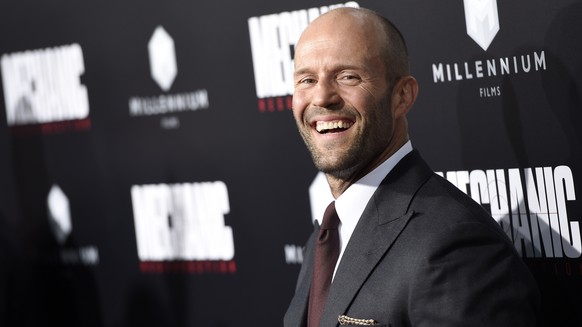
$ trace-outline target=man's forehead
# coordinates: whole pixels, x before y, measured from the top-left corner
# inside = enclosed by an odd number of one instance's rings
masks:
[[[351,70],[363,72],[373,70],[377,70],[382,61],[374,51],[362,51],[349,47],[344,44],[331,44],[328,42],[316,42],[312,44],[306,44],[304,49],[296,53],[294,64],[294,75],[297,76],[305,74],[322,73],[333,73],[344,70]]]
[[[313,33],[307,34],[297,44],[295,54],[295,61],[300,60],[313,55],[331,55],[339,57],[357,57],[366,53],[370,55],[377,52],[378,44],[374,41],[373,36],[357,32],[353,31],[321,33]]]
[[[353,42],[349,39],[344,42],[340,41],[335,41],[329,38],[323,38],[306,40],[296,49],[295,58],[295,63],[307,64],[318,63],[329,63],[333,61],[345,61],[358,57],[358,51],[353,51],[361,48],[362,47],[352,45]]]

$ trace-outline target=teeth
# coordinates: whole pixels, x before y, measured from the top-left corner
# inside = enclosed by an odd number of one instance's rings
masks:
[[[321,122],[321,121],[316,123],[316,131],[321,132],[336,129],[346,129],[352,126],[353,124],[352,122],[340,121],[333,121]]]

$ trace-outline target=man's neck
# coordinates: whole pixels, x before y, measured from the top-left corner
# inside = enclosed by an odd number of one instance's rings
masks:
[[[335,176],[331,174],[326,174],[326,178],[331,190],[333,197],[336,199],[353,184],[375,169],[397,152],[401,147],[410,140],[407,138],[400,142],[396,145],[387,147],[381,154],[360,169],[358,169],[347,178]]]

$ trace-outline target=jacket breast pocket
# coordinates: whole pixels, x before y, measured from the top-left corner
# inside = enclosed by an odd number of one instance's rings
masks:
[[[373,319],[365,319],[353,318],[346,315],[339,315],[338,320],[339,326],[366,326],[387,327],[391,327],[390,325],[382,324],[378,322]]]

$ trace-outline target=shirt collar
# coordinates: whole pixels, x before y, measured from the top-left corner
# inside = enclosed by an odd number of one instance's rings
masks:
[[[353,231],[359,219],[372,196],[382,181],[388,174],[405,155],[412,151],[412,146],[409,140],[395,153],[372,171],[353,184],[336,199],[336,210],[344,228]]]

